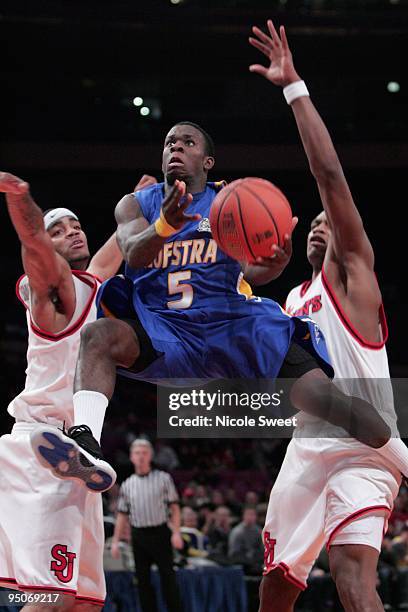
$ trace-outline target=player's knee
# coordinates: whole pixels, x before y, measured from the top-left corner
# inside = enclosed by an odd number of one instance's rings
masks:
[[[110,348],[116,343],[116,336],[114,328],[109,319],[101,319],[94,322],[86,324],[81,330],[80,336],[81,338],[81,347],[86,349],[99,351],[101,350],[109,352]]]
[[[297,598],[300,593],[300,589],[299,589],[285,579],[285,578],[281,569],[277,568],[262,577],[259,591],[260,603],[259,612],[268,612],[276,605],[288,607],[294,605]]]
[[[375,580],[365,579],[363,580],[359,572],[348,569],[343,570],[339,569],[332,578],[334,578],[341,602],[349,609],[353,611],[363,612],[365,610],[369,610],[377,598]],[[364,583],[364,588],[361,587]]]

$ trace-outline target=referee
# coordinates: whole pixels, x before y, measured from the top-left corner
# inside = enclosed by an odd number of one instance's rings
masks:
[[[137,438],[130,446],[130,458],[135,468],[135,473],[122,483],[119,496],[117,518],[112,543],[112,556],[119,557],[119,541],[130,521],[135,566],[138,582],[140,602],[143,612],[157,612],[157,606],[154,588],[151,583],[150,570],[153,563],[158,566],[163,596],[169,612],[182,612],[182,606],[173,565],[173,547],[179,549],[183,548],[183,541],[180,532],[180,511],[178,494],[171,476],[167,472],[152,468],[153,448],[149,441]],[[171,530],[168,525],[168,512],[170,508],[170,518]]]

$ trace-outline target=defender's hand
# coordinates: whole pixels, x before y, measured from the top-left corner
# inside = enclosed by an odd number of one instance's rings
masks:
[[[143,175],[142,177],[137,184],[134,189],[134,192],[144,189],[152,185],[157,184],[157,180],[153,176],[147,175]]]
[[[284,26],[280,26],[280,37],[273,24],[272,20],[267,20],[269,35],[266,34],[256,26],[251,29],[257,38],[249,37],[250,44],[263,53],[268,59],[270,63],[269,67],[257,64],[249,66],[249,70],[263,76],[274,84],[280,86],[284,87],[294,82],[301,80],[294,67],[292,56],[291,52],[289,48]]]
[[[190,193],[186,194],[186,184],[182,181],[176,180],[168,195],[165,198],[162,203],[162,211],[166,221],[171,226],[176,229],[180,229],[188,222],[201,219],[201,215],[199,214],[187,215],[185,211],[193,200],[193,196]]]
[[[18,177],[6,172],[0,172],[0,192],[7,193],[15,195],[21,195],[29,191],[29,184]]]

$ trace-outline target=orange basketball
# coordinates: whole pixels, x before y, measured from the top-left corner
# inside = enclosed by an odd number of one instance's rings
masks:
[[[283,247],[285,234],[291,234],[292,222],[292,213],[290,205],[283,193],[275,186],[267,180],[250,177],[234,181],[221,190],[213,201],[210,212],[210,222],[212,235],[222,250],[234,259],[241,261],[254,262],[257,257],[267,257],[272,255],[272,248],[273,244]]]

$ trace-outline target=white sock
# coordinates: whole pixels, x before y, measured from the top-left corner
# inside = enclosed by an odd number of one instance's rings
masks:
[[[106,411],[109,401],[107,397],[99,392],[86,390],[80,390],[73,395],[74,412],[74,425],[80,425],[84,424],[89,426],[95,439],[100,443],[100,439]]]
[[[391,438],[385,445],[375,450],[385,458],[388,459],[406,478],[408,475],[408,448],[400,438]]]

